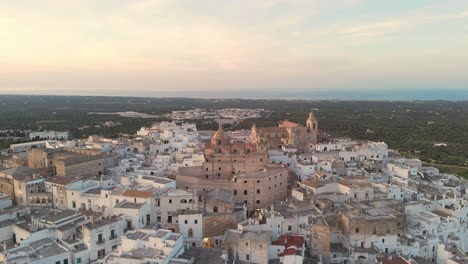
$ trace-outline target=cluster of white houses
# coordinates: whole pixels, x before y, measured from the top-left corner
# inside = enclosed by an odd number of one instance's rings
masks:
[[[382,142],[365,142],[342,138],[331,138],[319,130],[317,117],[311,112],[303,126],[289,121],[282,121],[278,127],[252,127],[251,131],[225,132],[222,127],[207,137],[198,132],[195,124],[163,122],[138,130],[135,138],[114,140],[95,136],[82,140],[51,140],[11,145],[10,158],[2,161],[0,171],[0,263],[69,264],[104,263],[333,263],[437,263],[441,264],[464,263],[468,261],[468,202],[464,180],[453,175],[441,174],[436,168],[423,167],[419,160],[401,158]]]

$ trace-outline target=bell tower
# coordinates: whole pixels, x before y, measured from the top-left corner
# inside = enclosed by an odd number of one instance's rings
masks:
[[[317,133],[318,129],[318,123],[313,112],[311,112],[310,111],[309,116],[306,122],[307,132],[310,133]]]

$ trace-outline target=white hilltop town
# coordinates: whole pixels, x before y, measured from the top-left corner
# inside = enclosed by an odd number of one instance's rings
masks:
[[[455,175],[443,174],[433,167],[423,167],[421,160],[403,158],[383,142],[373,142],[331,137],[321,129],[314,113],[305,116],[302,125],[285,120],[273,127],[252,127],[250,131],[224,131],[222,124],[231,124],[247,118],[257,118],[270,114],[264,109],[232,109],[212,110],[172,111],[173,122],[160,122],[136,131],[132,137],[115,139],[104,138],[98,135],[83,139],[72,139],[67,132],[44,131],[31,133],[29,137],[43,140],[12,145],[2,153],[0,172],[0,263],[25,264],[85,264],[89,263],[124,264],[260,263],[409,264],[445,264],[468,263],[468,199],[465,180]],[[221,123],[218,131],[199,131],[190,119],[213,119]],[[147,118],[130,112],[133,118]]]

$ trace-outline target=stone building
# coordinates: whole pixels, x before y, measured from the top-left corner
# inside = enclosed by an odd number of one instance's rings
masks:
[[[398,250],[398,238],[406,234],[405,216],[403,212],[400,212],[390,207],[377,204],[368,204],[361,203],[357,204],[345,204],[345,208],[340,209],[339,219],[343,241],[354,247],[369,248],[377,248],[386,253],[394,252]]]
[[[202,166],[196,166],[180,168],[179,173],[176,177],[177,188],[185,189],[206,190],[221,188],[231,191],[234,195],[237,202],[244,202],[247,206],[248,210],[251,211],[268,206],[275,201],[285,199],[287,195],[288,175],[288,170],[280,165],[267,164],[267,150],[266,145],[260,142],[253,143],[247,142],[231,141],[220,127],[218,131],[214,134],[204,150],[205,162]]]
[[[178,222],[179,232],[183,234],[185,243],[192,246],[202,246],[206,248],[217,247],[221,246],[221,240],[227,230],[236,228],[238,223],[246,219],[246,209],[244,203],[235,203],[235,198],[232,192],[224,189],[217,188],[206,192],[203,196],[200,210],[183,210],[178,213]]]
[[[223,241],[223,247],[226,249],[228,262],[232,262],[234,260],[239,261],[239,263],[260,263],[265,264],[269,263],[270,257],[270,250],[272,239],[272,235],[271,231],[261,231],[255,232],[235,230],[228,230],[225,235]]]
[[[101,151],[93,149],[65,148],[55,149],[33,148],[28,151],[28,166],[32,168],[47,168],[50,176],[76,177],[81,176],[98,176],[104,174],[104,160]]]
[[[324,217],[314,217],[310,226],[311,234],[310,239],[311,251],[311,255],[315,257],[320,257],[324,260],[327,260],[330,253],[330,227]]]
[[[67,209],[68,207],[67,191],[70,184],[72,184],[74,179],[70,178],[62,177],[49,177],[49,178],[45,180],[46,191],[47,190],[53,194],[53,207],[63,209]]]
[[[309,148],[311,144],[316,144],[321,141],[322,135],[318,127],[318,122],[312,111],[309,115],[305,126],[285,120],[279,123],[278,127],[261,127],[257,128],[254,124],[251,131],[251,142],[256,143],[267,143],[270,149],[280,149],[285,145],[295,146],[299,150],[303,152]]]
[[[0,171],[0,192],[10,196],[14,205],[27,206],[52,206],[52,194],[47,192],[45,187],[44,180],[41,175],[42,171],[41,169],[33,169],[21,166]]]

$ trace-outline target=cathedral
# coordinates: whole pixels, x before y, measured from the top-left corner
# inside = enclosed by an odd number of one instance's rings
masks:
[[[280,122],[278,127],[265,127],[257,128],[254,124],[251,129],[250,142],[258,144],[267,144],[270,149],[280,148],[284,145],[292,145],[297,146],[298,149],[305,150],[312,144],[318,144],[321,140],[321,133],[318,127],[318,122],[313,112],[311,112],[308,117],[305,123],[305,126],[285,120]]]
[[[280,200],[284,200],[287,196],[287,191],[289,172],[284,166],[277,164],[268,164],[268,145],[264,142],[260,141],[256,142],[248,142],[241,140],[231,139],[223,130],[221,125],[204,148],[205,163],[201,166],[185,167],[179,168],[179,173],[176,177],[177,188],[189,190],[211,190],[219,188],[232,192],[236,201],[245,204],[249,212],[252,213],[257,209],[269,206],[274,202]]]

